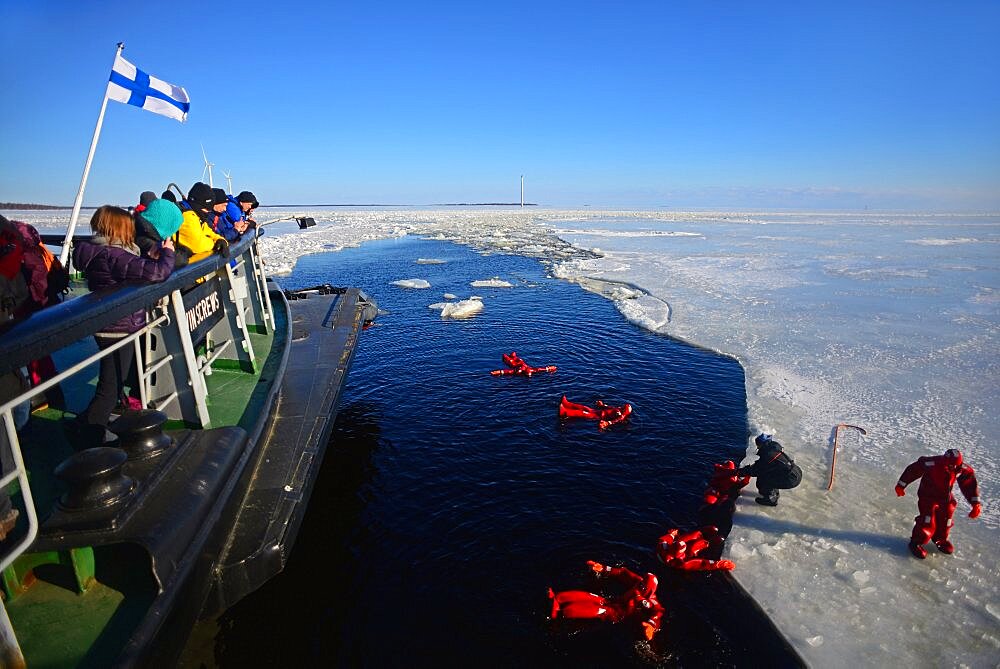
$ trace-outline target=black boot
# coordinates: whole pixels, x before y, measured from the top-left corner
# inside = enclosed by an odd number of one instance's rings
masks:
[[[771,490],[766,493],[764,491],[760,491],[760,495],[754,500],[760,504],[770,506],[777,506],[779,494],[778,490]]]

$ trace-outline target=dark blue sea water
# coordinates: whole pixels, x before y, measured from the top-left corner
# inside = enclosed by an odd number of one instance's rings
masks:
[[[627,323],[607,300],[549,277],[537,260],[505,255],[484,256],[452,243],[406,238],[365,244],[363,248],[306,257],[282,284],[292,289],[324,282],[363,287],[386,312],[363,334],[345,390],[333,438],[288,570],[225,615],[214,648],[218,666],[465,667],[752,666],[767,658],[778,664],[789,660],[766,620],[724,574],[671,574],[654,559],[653,543],[667,528],[698,526],[701,494],[714,462],[743,457],[747,433],[743,372],[737,362],[645,331]],[[570,630],[547,623],[546,589],[592,589],[586,559],[659,574],[661,602],[668,608],[664,629],[651,649],[637,643],[631,627],[593,624]],[[560,424],[556,409],[562,394],[579,403],[633,404],[631,423],[601,432],[589,421]],[[445,320],[427,306],[446,294],[483,296],[485,310],[470,320]],[[532,365],[558,365],[557,373],[511,378],[492,377],[488,371],[502,367],[501,353],[516,351]],[[432,288],[417,291],[391,286],[392,280],[426,278]],[[471,288],[469,282],[497,276],[510,282],[513,288]],[[440,258],[445,264],[415,264],[417,258]]]

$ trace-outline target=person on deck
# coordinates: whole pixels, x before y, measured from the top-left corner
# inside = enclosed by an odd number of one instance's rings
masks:
[[[215,195],[211,186],[198,181],[191,188],[186,199],[180,203],[183,214],[182,223],[177,235],[176,242],[190,250],[192,255],[213,252],[228,258],[229,250],[228,242],[214,231],[211,226],[214,216],[213,208],[215,204]]]
[[[110,289],[137,282],[160,282],[169,277],[174,266],[174,245],[170,238],[163,241],[156,260],[141,257],[140,252],[134,241],[135,231],[134,222],[128,211],[106,204],[96,210],[91,220],[93,235],[89,241],[81,241],[73,248],[73,265],[83,273],[91,292]],[[88,446],[99,446],[104,442],[108,421],[117,402],[125,400],[124,387],[128,382],[134,389],[137,385],[137,376],[133,368],[135,352],[131,346],[124,346],[112,354],[101,358],[99,378],[93,399],[78,419],[77,426]],[[146,321],[146,310],[138,310],[105,327],[94,336],[99,349],[104,350],[143,327]]]
[[[952,554],[955,548],[948,538],[953,523],[952,519],[957,503],[952,491],[956,480],[963,495],[972,507],[968,517],[975,519],[980,515],[982,507],[975,473],[972,467],[963,463],[962,453],[956,449],[948,449],[943,455],[922,457],[905,468],[895,487],[896,496],[904,496],[906,486],[916,480],[921,479],[917,494],[919,515],[915,517],[915,523],[908,548],[916,558],[925,559],[927,552],[923,545],[931,540],[944,554]]]
[[[779,498],[779,489],[792,489],[800,484],[803,472],[788,455],[784,453],[781,444],[773,439],[771,435],[762,433],[755,438],[758,458],[753,464],[739,468],[735,474],[741,477],[745,476],[756,477],[759,496],[755,498],[756,502],[763,505],[776,506]]]
[[[216,205],[214,209],[217,215],[215,226],[215,231],[231,243],[237,241],[246,229],[246,225],[243,219],[243,211],[232,195],[228,195],[220,189],[214,189],[216,196]]]
[[[182,214],[176,204],[165,199],[156,199],[140,212],[135,215],[135,243],[139,248],[142,256],[154,259],[158,258],[159,250],[164,240],[169,239],[178,233],[182,220]],[[175,248],[175,268],[181,267],[187,264],[190,253],[183,247]]]
[[[157,199],[158,199],[153,191],[144,191],[140,196],[139,204],[133,209],[133,215],[143,212],[148,207],[150,203]]]
[[[617,623],[628,619],[640,621],[644,639],[651,640],[660,628],[664,609],[658,601],[656,593],[658,581],[655,575],[648,573],[643,577],[624,567],[612,567],[588,560],[589,565],[597,577],[611,578],[625,585],[628,589],[617,597],[606,597],[590,592],[573,590],[556,593],[550,588],[548,594],[551,604],[550,619],[597,619]]]

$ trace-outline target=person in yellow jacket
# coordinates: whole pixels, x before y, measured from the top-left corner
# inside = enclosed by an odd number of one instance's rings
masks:
[[[180,205],[182,212],[182,222],[176,237],[177,243],[189,250],[192,256],[213,252],[228,258],[229,248],[228,241],[213,230],[211,223],[215,215],[213,208],[215,198],[212,187],[202,182],[197,182],[191,188],[186,199]]]

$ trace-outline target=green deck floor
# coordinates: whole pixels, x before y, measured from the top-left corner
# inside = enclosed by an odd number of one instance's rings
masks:
[[[273,333],[264,334],[250,333],[250,339],[255,355],[257,374],[231,368],[229,361],[213,365],[212,374],[205,377],[208,388],[208,408],[212,427],[231,426],[235,425],[250,430],[256,421],[272,381],[275,377],[278,361],[272,360],[270,354],[273,347],[274,337]]]

